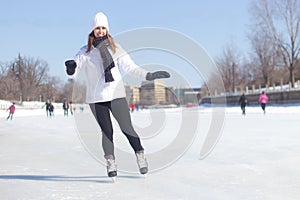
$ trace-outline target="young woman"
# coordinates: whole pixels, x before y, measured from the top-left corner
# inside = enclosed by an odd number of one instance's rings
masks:
[[[86,100],[89,105],[102,131],[102,145],[107,163],[107,172],[109,177],[113,177],[117,175],[117,171],[115,161],[113,137],[113,129],[110,115],[110,111],[118,123],[120,128],[127,138],[136,155],[139,168],[142,175],[148,173],[148,165],[144,154],[144,150],[139,137],[133,128],[131,121],[128,104],[126,100],[126,95],[120,69],[133,76],[148,80],[153,80],[159,78],[166,78],[170,77],[170,73],[163,71],[159,71],[152,73],[146,71],[135,64],[127,53],[123,51],[121,47],[115,43],[109,32],[108,20],[104,13],[100,12],[95,15],[92,24],[92,28],[88,38],[87,45],[81,48],[73,60],[68,60],[65,62],[67,74],[74,79],[81,69],[85,71],[87,88]]]

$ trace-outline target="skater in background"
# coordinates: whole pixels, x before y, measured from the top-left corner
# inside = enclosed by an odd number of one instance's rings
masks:
[[[245,110],[247,103],[248,99],[247,101],[247,98],[244,93],[243,93],[240,98],[239,101],[240,107],[241,105],[242,114],[245,115],[246,115],[246,110]]]
[[[67,101],[65,100],[63,103],[63,107],[62,105],[64,112],[64,116],[68,116],[69,105]]]
[[[102,12],[96,14],[92,22],[92,26],[88,38],[87,45],[81,48],[73,60],[67,60],[65,63],[66,67],[66,71],[70,78],[75,78],[79,71],[84,70],[86,77],[86,85],[87,89],[86,100],[90,107],[102,131],[102,145],[107,165],[107,173],[109,177],[114,177],[118,174],[115,162],[113,135],[113,129],[110,115],[110,111],[118,123],[122,131],[127,138],[136,155],[137,161],[141,174],[146,174],[148,171],[148,165],[144,154],[144,150],[139,137],[133,128],[128,107],[124,85],[120,69],[134,77],[149,80],[153,80],[159,78],[166,78],[170,77],[169,73],[164,71],[159,71],[152,73],[145,70],[136,65],[130,57],[119,45],[115,43],[113,38],[109,33],[108,19]]]
[[[84,107],[82,106],[81,105],[79,109],[81,113],[84,111]]]
[[[49,108],[49,114],[50,118],[53,117],[54,117],[54,107],[51,101],[50,100],[49,106],[48,110]]]
[[[268,102],[268,97],[264,91],[260,94],[259,99],[260,100],[258,100],[261,105],[262,111],[263,109],[264,115],[266,112],[266,105]]]
[[[50,102],[48,99],[42,107],[43,109],[45,106],[46,110],[46,115],[48,118],[49,114],[49,110]]]
[[[131,112],[134,112],[135,108],[135,104],[133,102],[132,104],[131,102],[130,107]]]
[[[73,108],[72,101],[69,102],[69,107],[71,115],[73,115]],[[74,106],[74,110],[75,112],[75,108]]]
[[[136,101],[135,106],[136,111],[139,111],[139,103],[137,102]]]
[[[9,115],[8,115],[7,119],[8,121],[10,117],[10,120],[12,120],[15,110],[15,103],[13,102],[11,106],[6,110],[9,111]]]

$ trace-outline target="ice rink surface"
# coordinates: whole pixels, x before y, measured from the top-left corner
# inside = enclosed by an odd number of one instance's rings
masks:
[[[225,109],[225,116],[221,136],[219,141],[211,153],[204,159],[199,159],[199,154],[203,138],[201,135],[197,136],[188,149],[177,161],[162,169],[151,172],[151,158],[149,162],[150,172],[146,179],[140,175],[120,171],[116,182],[114,183],[107,177],[105,167],[90,154],[82,143],[74,116],[63,116],[62,110],[55,110],[55,116],[51,119],[46,117],[44,110],[16,110],[13,120],[6,120],[7,112],[0,110],[0,198],[4,200],[63,200],[67,199],[76,200],[106,199],[115,200],[123,199],[160,200],[170,199],[174,200],[185,199],[222,200],[298,200],[300,195],[300,106],[269,106],[265,116],[259,107],[250,107],[246,108],[247,115],[242,117],[240,107],[229,107]],[[168,124],[169,128],[164,129],[165,135],[159,138],[159,142],[151,142],[151,139],[141,139],[147,152],[159,151],[159,146],[166,146],[171,140],[168,136],[173,137],[172,127],[177,127],[180,116],[177,109],[167,109],[163,111],[167,119],[172,119]],[[197,131],[201,133],[206,132],[211,122],[211,108],[201,107],[191,109],[199,114],[199,121],[201,125]],[[141,123],[147,123],[145,119],[149,116],[149,111],[144,110],[132,113],[133,124],[137,126]],[[116,146],[124,146],[123,136],[116,127]],[[99,148],[101,151],[101,145],[99,136]],[[117,163],[122,161],[117,159]]]

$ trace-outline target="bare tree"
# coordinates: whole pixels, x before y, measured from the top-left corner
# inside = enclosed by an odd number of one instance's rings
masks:
[[[37,97],[38,99],[38,94],[36,93],[41,84],[46,81],[48,69],[48,64],[45,62],[38,59],[36,59],[23,57],[22,58],[20,54],[17,59],[12,63],[11,69],[17,79],[17,80],[19,84],[19,88],[21,95],[23,99],[21,100],[36,100]]]
[[[268,85],[272,84],[274,78],[274,70],[276,70],[276,68],[280,68],[280,64],[279,66],[280,61],[279,59],[280,55],[280,51],[278,48],[278,46],[273,44],[272,40],[266,32],[259,27],[254,26],[256,27],[252,27],[252,29],[248,37],[251,43],[254,53],[251,57],[252,62],[250,63],[253,67],[251,71],[252,71],[255,76],[256,81],[254,82],[257,84],[261,84]]]
[[[226,48],[225,49],[223,55],[223,56],[218,58],[216,62],[218,68],[222,75],[222,77],[224,84],[225,90],[228,92],[234,92],[237,86],[238,87],[239,87],[242,81],[241,75],[241,71],[240,56],[238,55],[238,51],[235,47],[235,45],[231,45]]]
[[[0,71],[0,97],[1,99],[14,100],[18,100],[20,95],[19,86],[18,82],[15,75],[10,69],[11,64],[1,64]]]
[[[72,101],[72,97],[74,84],[74,80],[72,79],[68,80],[65,84],[61,84],[61,86],[62,87],[58,88],[58,93],[57,100],[61,102],[65,101],[65,100],[69,102],[70,101]]]
[[[295,81],[294,72],[298,62],[299,62],[300,44],[300,0],[255,0],[251,9],[251,12],[254,17],[255,22],[255,26],[260,27],[266,33],[268,33],[270,39],[272,39],[273,44],[278,47],[284,66],[288,68],[289,72],[289,79],[293,87]]]
[[[11,100],[16,100],[20,101],[27,100],[34,100],[45,101],[49,100],[54,101],[61,101],[61,102],[65,99],[70,99],[70,101],[72,97],[73,85],[75,83],[69,82],[65,84],[57,77],[53,77],[48,75],[48,67],[47,63],[38,59],[22,57],[19,54],[17,59],[7,64],[0,63],[0,99]],[[83,91],[81,95],[84,95]]]
[[[60,97],[62,92],[61,91],[62,81],[57,77],[48,77],[48,75],[44,83],[40,85],[39,89],[39,93],[40,93],[42,97],[41,100],[44,101],[50,100],[53,101],[59,101],[63,100]]]

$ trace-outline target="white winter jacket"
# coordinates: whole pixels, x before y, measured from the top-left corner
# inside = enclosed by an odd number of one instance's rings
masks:
[[[89,103],[104,102],[111,101],[118,98],[126,97],[124,85],[120,71],[121,68],[125,74],[129,74],[133,76],[142,80],[146,78],[147,71],[136,65],[127,53],[122,49],[120,45],[117,45],[116,53],[114,55],[110,49],[109,50],[115,63],[115,67],[111,69],[112,77],[113,75],[114,81],[112,82],[105,82],[104,72],[102,64],[102,61],[99,50],[93,47],[90,52],[86,53],[87,46],[82,47],[76,55],[74,59],[77,65],[76,69],[74,74],[67,77],[74,78],[83,72],[85,73],[86,93],[86,102]]]

